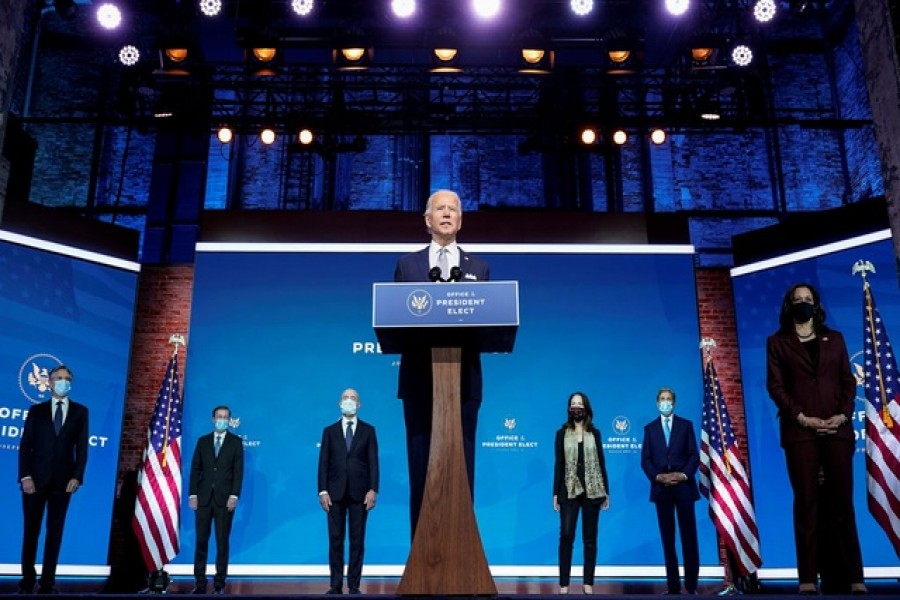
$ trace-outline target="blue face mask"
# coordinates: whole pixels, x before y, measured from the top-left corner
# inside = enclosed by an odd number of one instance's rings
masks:
[[[68,394],[71,389],[71,382],[65,379],[61,379],[55,381],[53,385],[54,392],[60,397],[64,397]]]
[[[668,416],[672,414],[674,407],[673,402],[669,400],[661,400],[658,404],[659,412],[664,416]]]
[[[215,423],[215,427],[216,431],[223,432],[227,430],[228,426],[228,419],[216,419]]]

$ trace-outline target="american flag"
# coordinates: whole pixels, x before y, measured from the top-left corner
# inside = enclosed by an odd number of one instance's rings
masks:
[[[179,530],[182,481],[181,470],[182,404],[180,396],[177,357],[176,352],[169,361],[153,415],[148,428],[148,442],[139,476],[139,487],[132,526],[140,543],[145,563],[150,571],[158,571],[179,553]]]
[[[721,391],[712,359],[707,364],[704,376],[704,402],[702,418],[700,460],[700,491],[709,500],[711,517],[721,538],[732,554],[742,575],[754,574],[762,563],[759,547],[759,538],[754,509],[750,495],[749,480]]]
[[[864,386],[866,398],[866,475],[868,508],[875,519],[885,531],[896,553],[900,557],[900,410],[897,366],[886,330],[876,307],[867,281],[864,285],[863,328],[865,364],[864,369]]]

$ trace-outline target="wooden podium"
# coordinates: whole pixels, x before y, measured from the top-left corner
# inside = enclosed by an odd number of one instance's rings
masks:
[[[518,282],[481,282],[477,283],[415,283],[375,284],[373,291],[373,322],[383,353],[396,353],[407,347],[432,348],[433,399],[432,433],[424,496],[412,545],[397,593],[405,596],[442,595],[495,596],[497,592],[484,552],[473,508],[466,469],[461,422],[461,359],[463,346],[477,348],[481,351],[510,352],[512,348],[518,323]],[[464,319],[452,311],[431,310],[448,304],[441,302],[442,297],[452,293],[456,299],[462,294],[481,303],[476,306],[486,310],[467,313]],[[415,310],[427,310],[430,317],[427,321],[418,320]]]

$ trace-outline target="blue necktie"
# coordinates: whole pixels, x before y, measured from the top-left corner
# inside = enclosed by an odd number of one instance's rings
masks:
[[[664,431],[665,439],[667,446],[669,445],[670,437],[671,436],[670,417],[664,417],[663,422],[664,420]]]
[[[222,443],[221,438],[222,440],[222,436],[218,435],[215,435],[215,440],[214,449],[216,458],[217,458],[220,452]]]
[[[56,406],[56,411],[54,417],[54,425],[55,433],[58,435],[63,425],[63,411],[62,407],[63,403],[62,401],[57,401]]]
[[[353,422],[348,422],[345,435],[346,447],[349,452],[352,443],[353,437]]]

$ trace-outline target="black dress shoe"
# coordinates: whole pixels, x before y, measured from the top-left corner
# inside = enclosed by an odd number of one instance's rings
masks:
[[[348,593],[351,594],[361,594],[361,592],[359,588],[349,588]]]
[[[331,588],[325,593],[328,595],[340,595],[343,593],[341,588]]]
[[[40,586],[38,589],[37,594],[42,595],[59,595],[59,591],[55,588],[51,586]]]
[[[204,585],[196,585],[191,592],[191,594],[198,595],[202,595],[207,593],[207,587]]]
[[[224,595],[224,586],[215,586],[214,589],[213,594],[216,595]]]

